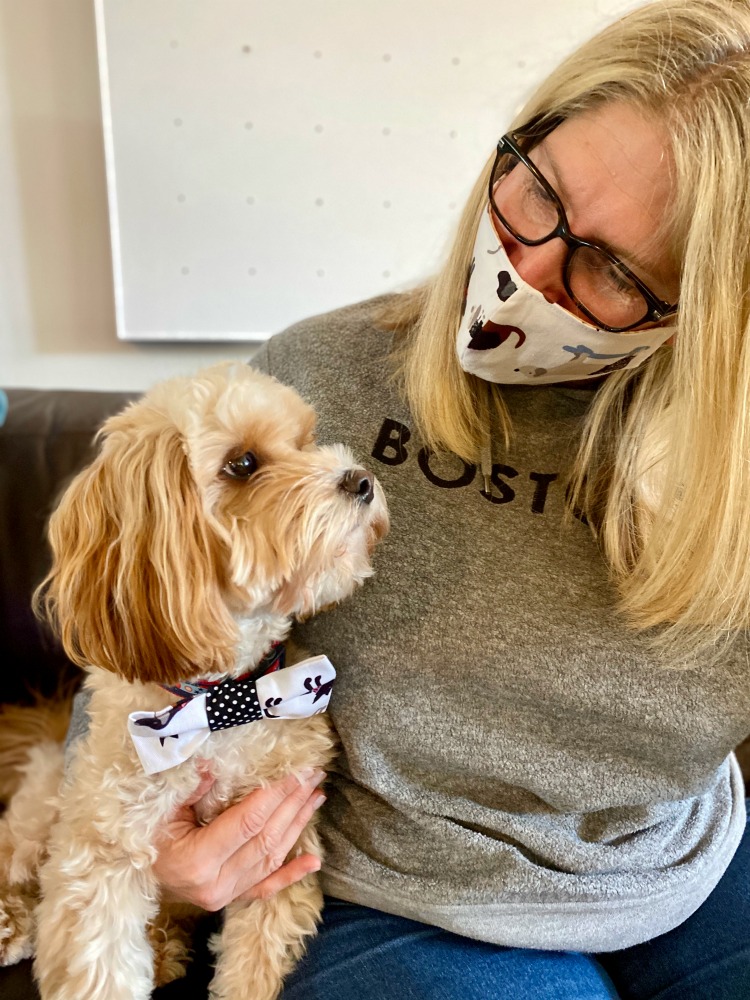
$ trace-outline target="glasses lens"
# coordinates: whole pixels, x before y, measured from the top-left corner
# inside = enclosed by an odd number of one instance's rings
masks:
[[[526,164],[515,155],[509,153],[500,157],[493,177],[492,190],[494,208],[501,220],[510,230],[523,239],[533,241],[544,239],[556,230],[561,220],[557,203]]]
[[[624,328],[643,322],[649,314],[649,306],[638,287],[626,273],[601,250],[579,246],[572,250],[567,260],[566,273],[569,291],[595,322],[607,327]],[[493,209],[503,224],[516,238],[532,243],[543,241],[552,235],[565,220],[558,201],[523,160],[510,152],[498,158],[491,184]]]
[[[567,268],[568,283],[574,298],[592,314],[602,325],[614,327],[626,327],[644,320],[649,310],[648,304],[637,286],[605,253],[591,247],[577,247],[569,258]]]

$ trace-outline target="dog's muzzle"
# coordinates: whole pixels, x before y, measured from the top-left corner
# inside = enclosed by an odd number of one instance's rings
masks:
[[[345,492],[358,499],[365,504],[370,504],[374,498],[374,485],[375,479],[372,473],[363,468],[354,468],[346,472],[339,484],[340,488]]]

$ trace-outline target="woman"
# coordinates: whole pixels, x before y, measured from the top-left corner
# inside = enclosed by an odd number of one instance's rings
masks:
[[[393,531],[377,557],[377,575],[355,599],[299,629],[304,646],[327,653],[340,671],[331,714],[344,748],[322,808],[327,906],[320,934],[285,988],[284,999],[370,997],[736,998],[750,996],[750,881],[743,786],[731,749],[750,732],[750,686],[742,631],[750,621],[749,317],[750,267],[750,3],[725,0],[664,0],[631,13],[572,55],[531,98],[477,181],[443,272],[420,289],[307,321],[268,342],[254,362],[297,387],[319,411],[321,439],[344,439],[371,460],[389,498]],[[196,830],[189,803],[164,835],[158,871],[170,891],[216,909],[235,897],[272,893],[314,867],[310,857],[279,865],[318,801],[314,777],[306,787],[291,781],[252,795],[204,830]]]

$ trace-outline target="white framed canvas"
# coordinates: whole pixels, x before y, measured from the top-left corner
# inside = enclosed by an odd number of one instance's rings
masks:
[[[376,5],[335,0],[95,0],[115,284],[118,337],[129,340],[259,341],[297,319],[417,282],[436,268],[469,190],[513,114],[535,83],[579,42],[634,4],[615,0],[524,0],[523,4],[477,0],[468,7],[460,0],[380,0]]]

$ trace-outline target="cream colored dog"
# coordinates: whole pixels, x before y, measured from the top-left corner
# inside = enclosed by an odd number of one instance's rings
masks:
[[[152,870],[156,834],[168,816],[195,791],[199,781],[198,759],[208,761],[216,779],[199,817],[205,822],[256,787],[311,766],[324,767],[333,755],[333,740],[325,715],[284,721],[270,718],[211,732],[195,757],[147,776],[127,732],[129,712],[155,712],[178,701],[161,686],[242,677],[260,662],[272,644],[285,640],[293,620],[346,597],[371,574],[370,551],[387,529],[387,513],[380,487],[343,446],[316,447],[313,412],[292,390],[240,363],[210,368],[193,378],[168,380],[104,424],[99,457],[73,481],[49,523],[54,564],[38,595],[38,604],[55,625],[70,656],[85,667],[91,696],[89,733],[75,752],[42,872],[35,971],[44,1000],[146,1000],[154,986],[155,942],[159,937],[170,946],[171,976],[185,970]],[[224,1000],[272,1000],[317,924],[323,898],[312,875],[265,901],[235,902],[226,908],[223,929],[211,944],[218,960],[211,995]],[[310,823],[293,853],[321,853],[317,834]]]

